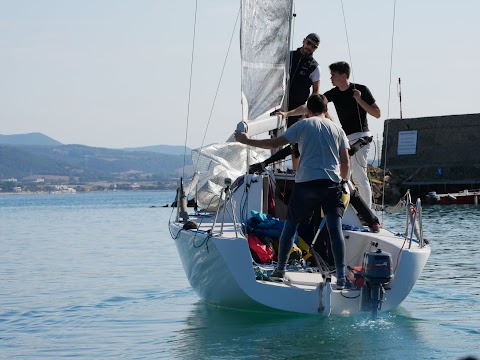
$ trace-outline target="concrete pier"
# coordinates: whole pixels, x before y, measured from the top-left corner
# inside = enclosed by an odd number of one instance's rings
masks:
[[[381,167],[385,167],[394,173],[399,172],[407,175],[402,185],[413,190],[416,188],[421,193],[432,191],[449,192],[480,187],[480,114],[467,114],[463,115],[455,115],[402,119],[386,119],[384,126],[383,149],[387,149],[387,152],[382,154]]]

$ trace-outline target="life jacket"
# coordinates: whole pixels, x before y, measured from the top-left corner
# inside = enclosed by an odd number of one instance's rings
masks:
[[[251,253],[253,260],[257,263],[271,263],[274,255],[274,251],[272,246],[263,242],[260,237],[254,234],[248,234],[247,239],[248,237],[248,243]]]

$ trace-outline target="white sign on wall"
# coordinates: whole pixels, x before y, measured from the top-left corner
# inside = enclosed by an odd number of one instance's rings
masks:
[[[400,131],[398,134],[398,142],[397,155],[412,155],[416,154],[417,136],[417,130],[413,130],[411,131]]]

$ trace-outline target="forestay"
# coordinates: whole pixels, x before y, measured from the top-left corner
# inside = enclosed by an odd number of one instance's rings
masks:
[[[289,37],[292,8],[292,0],[242,0],[241,5],[241,37],[240,41],[242,70],[242,91],[243,121],[253,120],[278,108],[283,100],[286,83],[286,63],[289,52]]]

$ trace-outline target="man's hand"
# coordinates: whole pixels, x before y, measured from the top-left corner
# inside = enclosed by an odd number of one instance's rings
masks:
[[[361,92],[357,89],[353,89],[353,96],[357,102],[361,99]]]
[[[246,133],[242,132],[235,132],[234,135],[235,140],[241,143],[246,144],[246,141],[249,139]]]
[[[370,105],[364,101],[361,97],[361,93],[358,89],[353,89],[353,96],[354,98],[361,107],[370,115],[375,117],[376,118],[380,118],[381,114],[381,113],[380,109],[376,103],[374,103]]]

